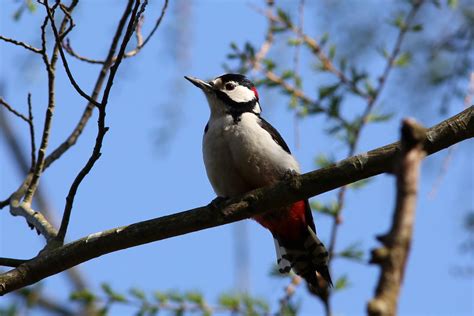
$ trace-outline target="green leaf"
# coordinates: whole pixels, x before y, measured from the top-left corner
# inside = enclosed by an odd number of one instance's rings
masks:
[[[101,286],[102,289],[107,296],[108,296],[109,300],[119,302],[125,302],[127,301],[124,295],[120,294],[119,293],[114,291],[109,284],[105,283],[104,282]]]
[[[272,32],[275,33],[280,33],[288,30],[288,28],[287,27],[283,27],[273,26],[271,29]]]
[[[337,291],[340,290],[347,288],[349,285],[348,279],[347,275],[343,275],[343,276],[337,279],[335,283],[334,289]]]
[[[421,24],[417,24],[415,25],[411,28],[412,32],[419,32],[423,30],[423,25]]]
[[[406,27],[405,21],[404,19],[404,15],[405,14],[401,13],[396,16],[396,17],[392,22],[392,24],[401,30],[405,29]]]
[[[377,92],[373,86],[367,78],[364,82],[365,89],[367,94],[373,98],[376,96]]]
[[[387,59],[391,56],[390,55],[388,51],[385,47],[380,47],[376,49],[378,50],[377,51],[386,59]]]
[[[194,291],[186,293],[185,297],[187,300],[200,306],[203,306],[204,304],[204,300],[203,296],[200,292]]]
[[[28,0],[27,3],[27,7],[30,12],[33,13],[36,11],[37,7],[35,3],[34,4],[33,0]]]
[[[394,61],[394,65],[399,67],[403,67],[408,65],[410,62],[412,57],[410,52],[404,52]]]
[[[367,116],[367,122],[384,122],[389,120],[393,117],[394,113],[380,114],[374,113],[372,113]]]
[[[330,203],[325,204],[317,201],[312,201],[310,204],[311,209],[320,213],[323,214],[333,217],[337,216],[337,215],[339,211],[339,205],[337,201],[334,201]]]
[[[339,85],[339,83],[337,83],[337,84],[325,86],[320,87],[319,90],[319,99],[323,99],[331,95],[338,89]]]
[[[219,304],[224,307],[231,310],[236,310],[239,308],[240,302],[240,298],[236,295],[226,294],[222,294],[219,298]]]
[[[280,8],[277,10],[277,14],[283,24],[288,27],[289,26],[292,24],[289,15],[281,9]]]
[[[334,95],[332,95],[330,99],[330,101],[327,112],[330,117],[339,117],[340,115],[340,107],[342,99],[342,96]]]
[[[360,262],[363,261],[364,253],[362,249],[361,248],[360,243],[354,243],[350,245],[345,249],[337,254],[337,256],[356,261]]]
[[[96,296],[93,293],[86,289],[78,291],[76,291],[71,293],[69,297],[70,300],[75,301],[81,302],[87,304],[85,305],[90,304],[96,300]]]
[[[169,300],[179,303],[185,302],[184,301],[185,299],[183,295],[177,291],[172,290],[174,291],[169,291],[167,294]]]
[[[347,67],[347,59],[345,58],[341,58],[340,63],[340,68],[341,72],[343,72],[344,73]]]
[[[156,291],[154,294],[154,298],[161,304],[165,304],[168,300],[168,296],[166,294],[159,291]]]
[[[251,43],[247,42],[246,42],[244,47],[245,51],[249,57],[253,58],[255,55],[255,49],[253,45]]]
[[[295,76],[295,75],[294,71],[290,70],[286,70],[286,72],[285,70],[281,76],[283,80],[284,78],[284,80],[289,79]]]
[[[328,58],[332,60],[332,58],[333,60],[336,54],[336,47],[335,45],[331,45],[329,49]]]
[[[143,290],[137,288],[134,288],[130,289],[130,294],[134,297],[141,301],[145,301],[146,300],[146,296]]]
[[[301,39],[297,38],[290,38],[289,40],[288,38],[287,44],[290,46],[297,46],[302,44],[302,43]]]
[[[447,2],[448,6],[452,9],[456,9],[458,5],[458,0],[447,0]]]
[[[270,59],[266,58],[261,62],[265,65],[265,68],[270,71],[274,69],[275,69],[276,65],[274,61]]]
[[[25,6],[20,6],[14,13],[12,17],[14,21],[18,21],[21,17],[24,11]]]
[[[329,38],[329,34],[327,32],[323,34],[320,40],[320,47],[324,46],[327,42]]]

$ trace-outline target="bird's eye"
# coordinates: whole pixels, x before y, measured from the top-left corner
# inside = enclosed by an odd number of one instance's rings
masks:
[[[232,83],[228,83],[226,84],[225,85],[225,89],[229,91],[234,89],[235,87]]]

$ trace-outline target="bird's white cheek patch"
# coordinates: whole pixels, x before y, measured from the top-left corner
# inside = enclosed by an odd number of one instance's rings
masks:
[[[251,101],[256,98],[255,97],[255,92],[250,89],[244,86],[236,86],[234,89],[229,91],[225,91],[225,92],[233,101],[238,102],[247,102]]]

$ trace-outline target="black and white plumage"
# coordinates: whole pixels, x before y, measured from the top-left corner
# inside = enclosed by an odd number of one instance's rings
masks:
[[[214,190],[219,197],[234,197],[255,189],[276,183],[290,173],[294,172],[299,173],[299,166],[282,137],[277,130],[260,116],[261,112],[257,90],[251,81],[241,74],[225,74],[209,82],[190,77],[184,77],[203,91],[210,106],[210,117],[205,129],[203,140],[203,156],[208,177]],[[272,210],[254,218],[261,224],[272,232],[275,242],[279,271],[285,273],[292,269],[307,280],[312,286],[319,288],[315,270],[331,285],[331,280],[327,266],[328,254],[324,246],[316,235],[316,231],[308,201],[299,201],[290,206],[277,210]]]

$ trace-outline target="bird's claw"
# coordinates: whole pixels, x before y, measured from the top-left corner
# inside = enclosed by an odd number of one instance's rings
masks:
[[[294,171],[296,170],[291,169],[286,171],[285,172],[282,177],[282,180],[285,181],[290,181],[296,177],[297,175],[298,177],[298,172]]]

